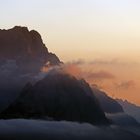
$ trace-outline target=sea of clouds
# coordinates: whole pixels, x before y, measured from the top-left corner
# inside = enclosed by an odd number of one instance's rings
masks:
[[[3,140],[51,140],[124,140],[122,139],[129,140],[139,140],[140,138],[137,133],[133,132],[132,134],[131,128],[127,130],[118,126],[113,125],[109,126],[94,126],[90,124],[84,123],[82,124],[74,122],[60,121],[62,122],[54,121],[50,121],[34,120],[18,119],[14,119],[12,120],[0,120],[0,139]]]

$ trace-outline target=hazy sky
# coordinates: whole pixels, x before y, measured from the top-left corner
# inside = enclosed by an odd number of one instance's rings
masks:
[[[139,96],[140,88],[140,73],[139,75],[140,68],[140,64],[136,64],[140,62],[140,0],[0,0],[0,28],[4,28],[8,29],[16,25],[28,26],[30,30],[34,29],[40,32],[45,43],[51,52],[56,53],[62,61],[71,61],[75,60],[82,59],[89,61],[100,60],[109,61],[109,62],[102,63],[102,66],[96,65],[96,69],[109,71],[109,73],[113,73],[117,78],[113,82],[118,85],[125,84],[125,80],[128,85],[135,83],[136,88],[132,87],[124,91],[124,89],[119,92],[119,97],[126,98],[136,103],[140,104]],[[112,60],[118,60],[123,62],[117,62]]]
[[[42,35],[44,41],[47,45],[50,51],[55,52],[63,61],[67,61],[81,58],[86,59],[104,58],[108,59],[112,58],[116,58],[135,61],[139,59],[140,43],[140,1],[138,0],[0,0],[0,28],[10,28],[16,25],[20,25],[27,26],[31,29],[35,29],[39,31]]]

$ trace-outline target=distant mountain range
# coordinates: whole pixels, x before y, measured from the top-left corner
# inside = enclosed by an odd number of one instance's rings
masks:
[[[93,92],[94,94],[97,98],[101,106],[104,111],[104,112],[109,113],[123,113],[124,112],[122,106],[115,100],[110,97],[104,92],[94,87],[92,87]]]
[[[134,126],[132,125],[136,126],[139,125],[137,121],[138,121],[134,115],[133,115],[129,112],[124,109],[122,105],[118,103],[118,100],[113,99],[110,97],[104,92],[100,90],[95,87],[92,87],[93,92],[97,99],[98,99],[99,103],[101,106],[101,107],[106,114],[107,118],[108,118],[115,124],[123,126],[125,125],[126,126],[130,126],[128,125]],[[136,116],[138,117],[137,114]]]
[[[124,111],[128,114],[132,116],[134,118],[140,123],[140,106],[135,106],[137,105],[133,104],[126,100],[116,99],[118,103],[122,106]]]

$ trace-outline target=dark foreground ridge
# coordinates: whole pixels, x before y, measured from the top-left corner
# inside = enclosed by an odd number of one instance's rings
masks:
[[[60,72],[50,72],[44,79],[39,81],[34,85],[28,84],[23,90],[20,95],[17,99],[13,104],[9,106],[9,108],[1,113],[0,116],[2,118],[7,118],[5,119],[14,118],[44,118],[48,116],[49,117],[53,118],[55,120],[64,120],[71,121],[84,122],[88,122],[94,124],[107,124],[108,122],[103,111],[101,109],[99,105],[97,100],[88,84],[83,80],[77,80],[76,78],[66,74],[64,74]]]

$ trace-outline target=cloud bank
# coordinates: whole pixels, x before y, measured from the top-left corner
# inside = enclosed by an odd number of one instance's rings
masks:
[[[107,127],[103,126],[99,127],[88,124],[81,124],[73,122],[74,123],[69,122],[61,121],[63,122],[50,121],[52,122],[46,121],[17,119],[14,120],[0,120],[0,139],[5,140],[13,139],[16,140],[26,140],[30,139],[37,140],[44,140],[48,139],[55,140],[81,140],[107,140],[118,140],[122,139],[133,140],[139,140],[140,137],[132,133],[132,132],[121,129],[119,127],[115,126],[109,126]]]

